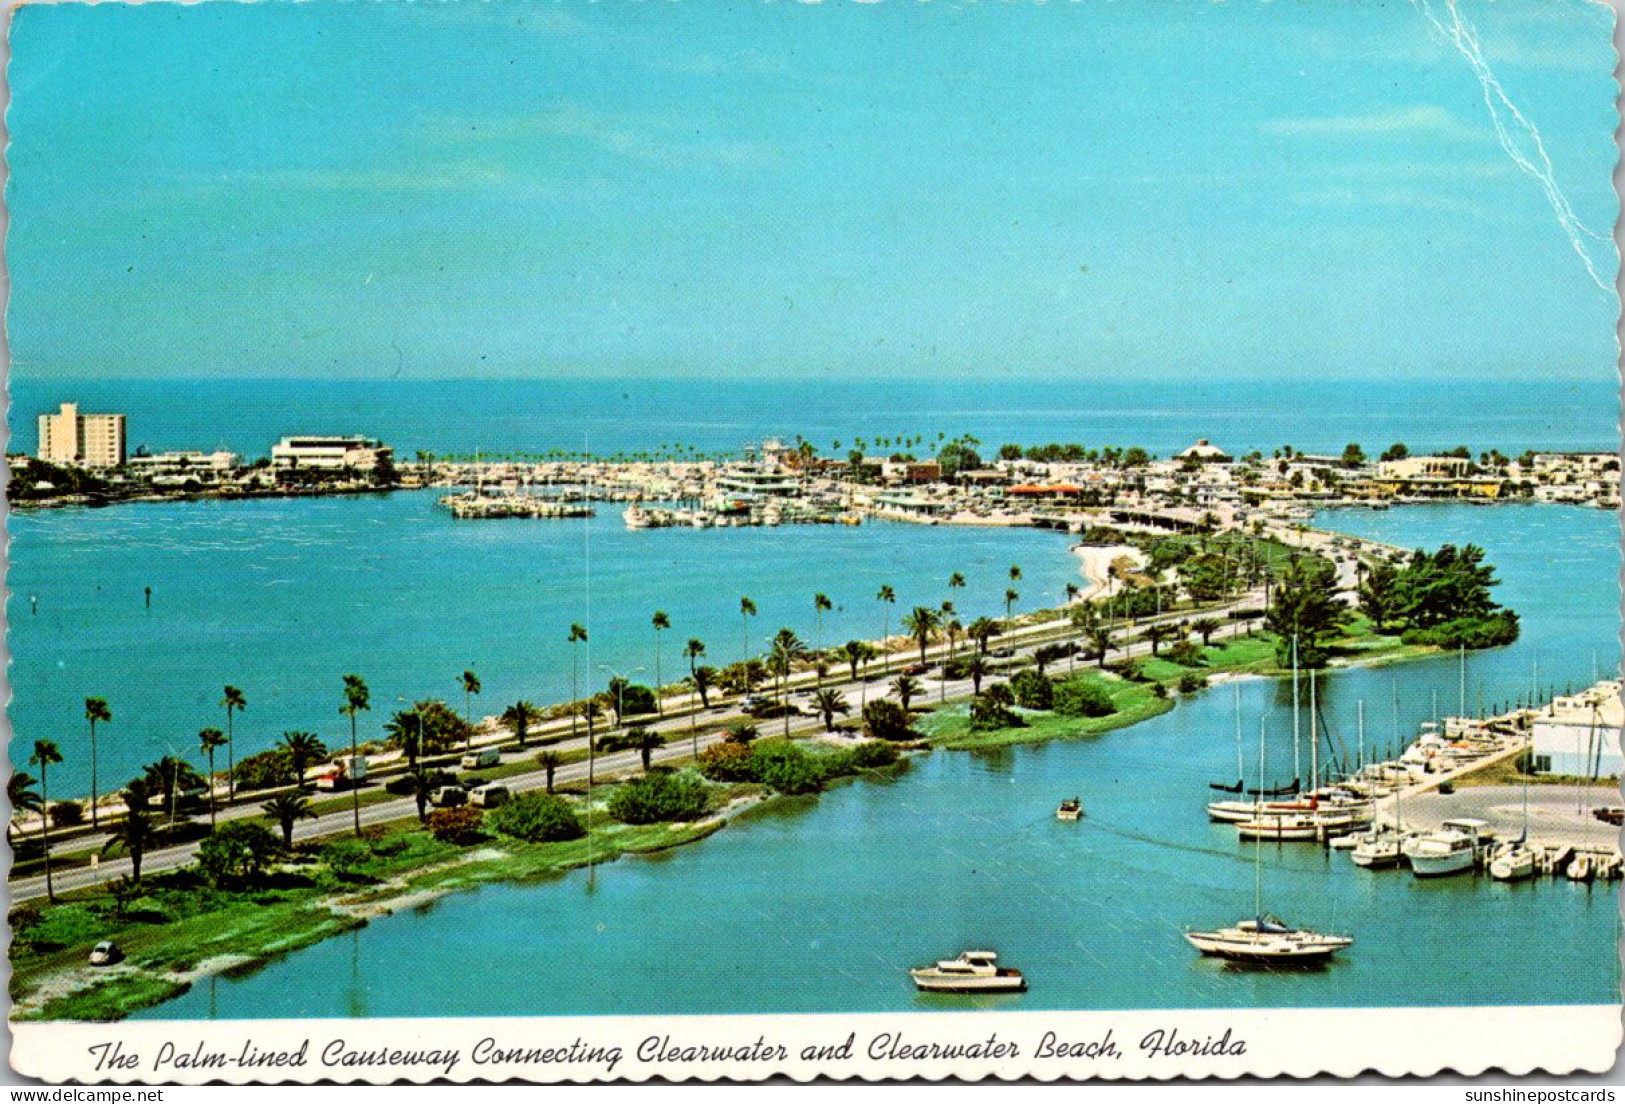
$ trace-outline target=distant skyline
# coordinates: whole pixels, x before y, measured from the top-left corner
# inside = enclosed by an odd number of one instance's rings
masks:
[[[175,377],[444,378],[802,376],[1133,378],[1614,378],[1616,297],[1593,282],[1558,216],[1566,204],[1583,226],[1607,235],[1616,220],[1612,9],[1588,0],[1458,0],[1500,88],[1536,130],[1556,188],[1550,194],[1501,147],[1479,75],[1427,18],[1428,4],[1322,5],[1270,3],[629,5],[552,2],[297,4],[29,5],[15,12],[10,73],[10,333],[13,377],[30,381]],[[1606,282],[1617,269],[1611,245],[1580,238]]]

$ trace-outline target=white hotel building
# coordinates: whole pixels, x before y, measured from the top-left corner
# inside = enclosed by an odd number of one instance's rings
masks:
[[[62,403],[58,414],[40,414],[38,420],[38,443],[37,458],[48,463],[96,468],[120,468],[126,463],[126,419],[124,414],[80,414],[76,403]]]
[[[359,436],[291,436],[283,438],[272,450],[271,457],[275,469],[298,469],[371,471],[383,457],[392,457],[392,449],[375,440]]]

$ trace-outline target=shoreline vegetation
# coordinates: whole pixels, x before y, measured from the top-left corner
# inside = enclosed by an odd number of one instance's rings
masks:
[[[1487,600],[1494,578],[1479,556],[1417,553],[1397,569],[1381,595],[1358,590],[1359,613],[1339,602],[1334,560],[1254,535],[1236,533],[1147,536],[1104,531],[1085,535],[1096,544],[1132,543],[1143,555],[1112,558],[1105,596],[994,623],[937,653],[945,679],[972,680],[975,691],[931,701],[908,671],[864,702],[858,718],[835,723],[850,705],[824,711],[822,731],[790,732],[790,681],[815,670],[822,688],[827,668],[786,629],[775,640],[757,682],[746,676],[729,690],[754,696],[757,684],[780,695],[702,751],[653,766],[648,752],[666,741],[637,738],[641,725],[625,723],[634,689],[650,697],[648,715],[660,709],[652,690],[624,685],[581,700],[581,716],[617,713],[619,746],[642,753],[642,773],[593,788],[590,804],[581,780],[524,793],[496,809],[430,808],[420,796],[419,815],[361,828],[359,789],[322,805],[356,807],[356,837],[328,835],[291,844],[291,824],[312,807],[297,787],[265,805],[269,821],[278,799],[304,804],[304,811],[282,820],[283,839],[257,819],[235,817],[205,834],[194,864],[24,902],[11,910],[14,1019],[111,1020],[169,999],[211,974],[244,972],[381,916],[487,883],[545,880],[575,869],[694,843],[763,801],[818,793],[834,782],[907,770],[906,753],[991,748],[1056,739],[1090,738],[1168,712],[1179,700],[1228,677],[1286,675],[1285,630],[1298,637],[1313,667],[1397,661],[1439,653],[1437,639],[1405,641],[1406,629],[1422,620],[1421,575],[1445,569],[1471,580],[1454,589],[1449,608],[1430,612],[1435,624],[1453,624],[1465,615],[1517,618]],[[424,717],[435,717],[442,734],[469,739],[474,726],[438,702],[392,721],[397,740],[412,737],[402,717],[417,719],[415,755],[429,753]],[[914,610],[910,636],[884,639],[889,659],[905,659],[917,645],[923,670],[937,620]],[[126,959],[113,967],[89,967],[85,951],[104,938],[118,943]],[[130,821],[146,823],[147,790],[126,793]],[[854,641],[862,653],[829,653],[850,659],[853,675],[881,650]],[[530,762],[513,761],[490,777],[538,769]],[[1244,606],[1261,582],[1269,599],[1262,609]],[[555,756],[554,766],[586,757],[583,750]],[[988,645],[1017,641],[1030,655]],[[1375,558],[1359,571],[1369,583]],[[409,792],[385,789],[374,801]],[[341,713],[367,708],[356,698]]]

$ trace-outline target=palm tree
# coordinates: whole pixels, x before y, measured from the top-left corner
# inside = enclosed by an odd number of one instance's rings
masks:
[[[1071,603],[1076,600],[1081,590],[1076,583],[1068,582],[1065,586],[1064,590],[1066,603]]]
[[[951,574],[947,583],[948,587],[953,591],[964,589],[967,584],[966,580],[963,574],[956,571]]]
[[[63,759],[57,744],[50,740],[36,740],[29,763],[40,768],[41,818],[41,828],[44,857],[44,867],[48,900],[55,901],[50,862],[48,778],[48,766],[61,763]]]
[[[645,774],[650,772],[652,752],[666,745],[666,737],[643,725],[637,725],[629,729],[625,738],[626,745],[638,751],[640,756],[642,768]]]
[[[820,650],[822,646],[822,614],[833,609],[833,604],[829,597],[822,591],[814,594],[815,620],[815,636],[813,644],[814,650]],[[818,680],[821,684],[822,675]]]
[[[470,746],[473,732],[471,713],[471,696],[481,692],[482,686],[477,674],[471,670],[465,670],[462,674],[460,680],[465,696],[465,722],[467,726],[465,740],[465,747]]]
[[[142,892],[137,881],[130,876],[122,875],[107,884],[107,890],[114,902],[114,916],[119,919],[125,919],[130,904],[139,898]]]
[[[131,863],[131,881],[138,884],[141,877],[141,867],[145,851],[158,833],[144,807],[144,798],[126,793],[127,812],[123,819],[110,827],[109,837],[102,847],[103,854],[121,845],[128,853]]]
[[[1104,625],[1100,625],[1088,632],[1090,643],[1100,666],[1104,667],[1106,658],[1114,643],[1113,634],[1109,628]]]
[[[169,809],[170,823],[173,827],[176,812],[175,801],[183,773],[190,770],[189,766],[176,755],[164,755],[161,759],[145,768],[146,780],[149,787],[156,786],[161,793],[162,805]]]
[[[1194,620],[1189,627],[1200,636],[1204,647],[1209,646],[1211,636],[1221,628],[1223,624],[1221,620],[1211,617],[1205,617]]]
[[[908,675],[900,675],[891,684],[891,688],[898,696],[905,713],[908,709],[912,696],[920,690],[922,684],[915,678]]]
[[[320,760],[329,753],[325,745],[315,733],[306,731],[285,731],[280,743],[290,757],[296,787],[303,788],[305,779],[305,770],[308,765]]]
[[[205,728],[199,732],[200,749],[207,756],[209,767],[209,805],[211,832],[216,824],[216,807],[214,777],[214,752],[226,743],[226,738],[220,730],[212,728]]]
[[[526,700],[520,700],[509,706],[501,716],[502,722],[513,727],[518,744],[523,748],[528,737],[531,724],[540,719],[540,712],[534,704]]]
[[[235,801],[234,765],[234,736],[233,717],[235,712],[246,708],[247,702],[243,692],[237,687],[225,685],[221,704],[226,710],[227,729],[228,775],[228,800]]]
[[[1143,636],[1151,643],[1151,653],[1153,657],[1157,656],[1161,642],[1174,633],[1173,627],[1165,623],[1158,622],[1148,625]]]
[[[17,772],[12,774],[8,782],[8,798],[15,818],[16,814],[24,812],[44,813],[40,794],[35,788],[39,783],[37,779],[25,772]],[[6,827],[6,840],[10,847],[13,822],[8,820]]]
[[[834,732],[834,718],[836,714],[847,715],[850,710],[844,696],[834,689],[820,689],[814,695],[813,702],[815,709],[822,715],[826,731]]]
[[[671,623],[668,616],[664,611],[656,610],[653,615],[651,621],[653,627],[655,644],[654,653],[655,684],[654,688],[657,713],[663,715],[663,703],[661,667],[660,632],[671,627]]]
[[[98,697],[89,697],[84,700],[85,716],[89,726],[90,761],[91,769],[91,800],[90,804],[91,820],[93,828],[98,826],[98,813],[97,752],[96,727],[97,723],[108,723],[112,721],[112,714],[106,700]]]
[[[358,756],[356,713],[370,710],[370,691],[363,679],[358,674],[343,675],[343,695],[344,703],[338,712],[349,716],[351,735],[351,752],[352,762]],[[361,834],[359,815],[359,789],[352,780],[351,785],[354,830],[357,837]]]
[[[562,763],[562,757],[557,750],[546,750],[537,755],[537,761],[543,768],[546,774],[546,791],[551,795],[554,791],[554,780],[555,772]]]
[[[408,794],[414,798],[420,823],[426,823],[429,803],[435,784],[434,776],[422,768],[413,767],[407,775],[409,786]]]
[[[784,734],[788,739],[790,711],[788,696],[788,681],[796,661],[804,659],[807,654],[807,648],[794,631],[786,627],[776,632],[771,645],[769,663],[770,668],[780,679],[780,696],[784,719]]]
[[[568,641],[571,645],[572,655],[572,702],[579,700],[579,664],[576,644],[588,641],[588,634],[586,629],[578,623],[572,623],[569,632]],[[577,710],[571,709],[571,732],[572,740],[576,735],[576,722]]]
[[[703,641],[697,638],[690,638],[685,646],[683,655],[687,658],[690,669],[690,678],[698,690],[698,680],[696,672],[696,660],[705,654],[706,647]],[[708,704],[701,690],[702,705],[708,709]]]
[[[740,597],[740,610],[742,621],[741,654],[741,663],[749,658],[748,627],[748,618],[757,615],[757,608],[754,602],[748,597]]]
[[[926,650],[932,636],[940,623],[940,615],[936,610],[922,606],[917,606],[904,618],[904,626],[915,641],[919,647],[921,664],[926,663]]]
[[[876,600],[882,604],[883,620],[883,628],[880,640],[882,648],[889,634],[889,607],[896,604],[896,595],[891,585],[885,584],[880,587],[876,595]]]
[[[1013,603],[1020,598],[1019,592],[1013,588],[1007,588],[1004,596],[1007,609],[1006,621],[1010,621],[1013,617]]]
[[[299,819],[316,819],[316,814],[308,797],[302,793],[284,790],[262,804],[261,808],[266,818],[279,825],[282,833],[284,847],[291,850],[294,825]]]
[[[985,656],[987,652],[989,639],[999,635],[1002,630],[998,622],[986,617],[979,617],[966,628],[966,635],[978,644],[978,654]]]
[[[715,683],[715,669],[709,666],[701,666],[694,669],[691,678],[695,692],[699,695],[703,708],[709,708],[708,691]]]
[[[1009,580],[1013,583],[1022,580],[1022,571],[1019,565],[1013,565],[1009,569],[1008,574]]]
[[[406,756],[409,770],[416,768],[418,757],[424,753],[423,740],[424,719],[422,714],[416,707],[398,711],[383,724],[383,730],[390,743],[400,748]]]
[[[969,676],[973,683],[973,694],[980,696],[981,690],[981,684],[984,677],[991,673],[991,666],[981,654],[972,654],[966,661],[964,665],[965,674]]]

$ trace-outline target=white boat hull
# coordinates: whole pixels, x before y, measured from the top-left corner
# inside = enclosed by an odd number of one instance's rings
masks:
[[[1492,878],[1503,881],[1514,881],[1530,877],[1534,872],[1535,862],[1533,853],[1527,850],[1521,850],[1500,856],[1491,862],[1489,871]]]
[[[1454,852],[1442,855],[1430,854],[1413,849],[1409,855],[1410,863],[1414,874],[1418,877],[1436,877],[1452,875],[1471,870],[1474,864],[1474,854],[1469,851]]]
[[[1235,961],[1261,963],[1299,963],[1323,961],[1353,943],[1351,938],[1299,931],[1280,933],[1250,931],[1237,928],[1208,932],[1185,932],[1185,938],[1204,955]]]
[[[1018,971],[1001,971],[998,975],[980,976],[945,976],[929,969],[909,971],[919,991],[954,993],[1018,992],[1027,989],[1026,979]]]

